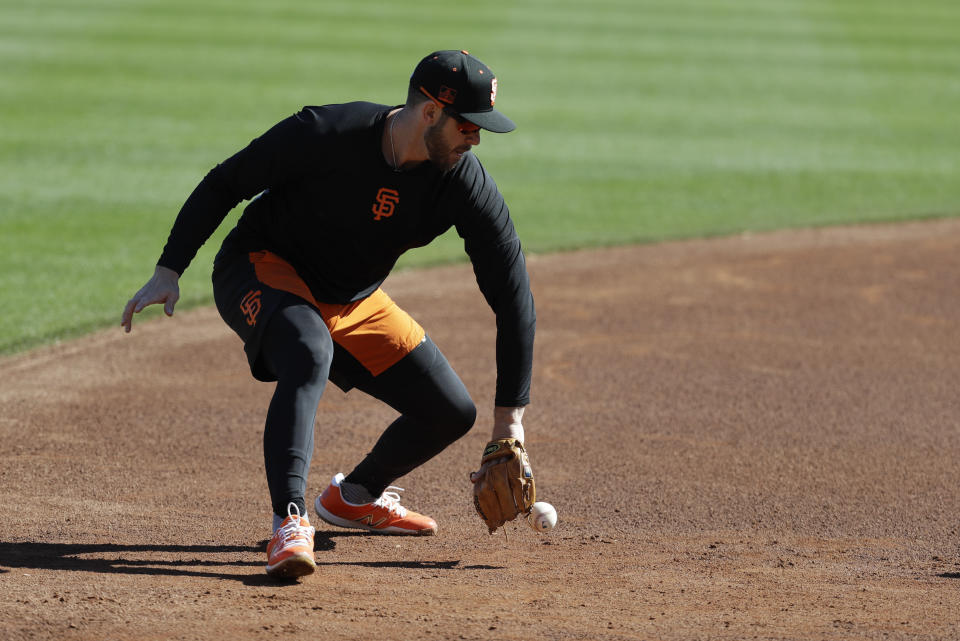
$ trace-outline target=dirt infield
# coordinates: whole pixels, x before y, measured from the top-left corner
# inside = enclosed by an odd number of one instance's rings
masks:
[[[560,526],[543,537],[518,524],[490,537],[470,506],[468,476],[489,433],[494,382],[494,323],[466,265],[393,275],[385,289],[424,325],[460,373],[479,405],[478,425],[468,436],[403,480],[405,504],[436,517],[441,529],[434,538],[375,537],[317,525],[318,573],[299,583],[274,583],[263,572],[269,516],[259,433],[272,387],[249,378],[239,341],[209,308],[135,326],[132,336],[117,329],[0,361],[0,639],[404,639],[960,639],[960,219],[927,223],[790,232],[530,258],[539,317],[533,401],[525,419],[539,496],[558,507]],[[348,472],[393,414],[360,393],[344,394],[331,386],[321,403],[308,501],[338,471]]]

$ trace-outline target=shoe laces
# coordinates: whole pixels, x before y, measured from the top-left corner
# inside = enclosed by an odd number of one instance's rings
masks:
[[[279,549],[283,548],[296,539],[308,539],[315,534],[315,527],[302,525],[303,519],[296,504],[292,502],[288,504],[288,518],[280,528],[276,531],[275,535],[278,539]]]
[[[374,505],[384,508],[401,518],[405,517],[407,513],[407,509],[399,504],[400,496],[398,492],[402,492],[404,489],[394,486],[388,486],[378,499],[374,500]]]

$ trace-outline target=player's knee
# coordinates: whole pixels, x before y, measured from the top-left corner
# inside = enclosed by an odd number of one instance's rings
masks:
[[[324,384],[328,376],[333,353],[332,341],[328,333],[319,333],[311,336],[301,336],[297,349],[293,350],[288,362],[281,368],[285,371],[278,373],[282,378],[291,379],[302,384],[313,385]]]
[[[475,424],[477,412],[475,404],[467,394],[462,396],[451,400],[451,401],[440,419],[440,422],[447,433],[451,442],[458,439],[466,434]]]
[[[455,426],[465,435],[473,426],[476,420],[477,412],[475,404],[468,398],[461,404],[457,406]]]
[[[328,375],[333,356],[333,342],[328,330],[319,315],[304,307],[285,308],[278,314],[279,318],[272,320],[264,337],[263,346],[263,355],[271,369],[279,380],[298,385],[323,385]]]

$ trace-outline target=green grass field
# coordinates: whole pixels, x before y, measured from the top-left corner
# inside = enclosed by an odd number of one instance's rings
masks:
[[[802,226],[960,215],[960,4],[953,0],[637,0],[489,0],[482,4],[438,2],[232,0],[0,0],[0,354],[117,323],[125,301],[149,277],[179,206],[209,168],[303,105],[362,99],[391,103],[402,102],[409,74],[418,59],[435,48],[467,48],[490,65],[500,77],[499,107],[520,125],[516,133],[485,136],[477,152],[504,192],[528,252]],[[182,308],[210,301],[209,271],[218,241],[237,218],[234,211],[182,279]],[[456,236],[447,236],[403,259],[406,267],[463,258]]]

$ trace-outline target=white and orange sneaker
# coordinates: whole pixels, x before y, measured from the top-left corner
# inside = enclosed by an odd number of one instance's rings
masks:
[[[433,518],[411,511],[400,505],[398,492],[403,491],[401,487],[389,486],[378,499],[370,503],[359,505],[349,503],[343,499],[339,485],[344,479],[343,473],[337,473],[333,478],[330,484],[315,501],[315,508],[318,516],[326,522],[336,526],[361,529],[376,533],[399,535],[434,535],[437,531],[437,524]]]
[[[316,564],[314,550],[314,539],[315,529],[310,525],[306,515],[300,515],[298,507],[292,502],[288,504],[288,516],[274,534],[267,548],[268,561],[265,572],[270,576],[282,578],[294,578],[311,574],[316,570]]]

